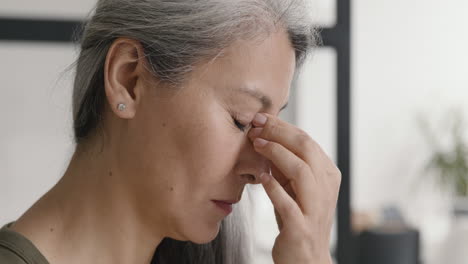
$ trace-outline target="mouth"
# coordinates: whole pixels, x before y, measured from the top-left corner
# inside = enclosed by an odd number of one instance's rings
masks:
[[[227,215],[229,215],[232,211],[232,204],[234,204],[238,202],[239,201],[226,201],[212,200],[212,201],[221,211]]]

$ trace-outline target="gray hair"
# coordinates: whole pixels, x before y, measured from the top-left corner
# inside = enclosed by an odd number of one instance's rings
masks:
[[[295,51],[296,63],[295,79],[309,51],[319,44],[319,37],[308,13],[310,9],[306,6],[307,0],[154,0],[98,0],[94,12],[83,25],[79,42],[80,52],[76,62],[76,72],[72,97],[74,136],[77,144],[86,140],[102,123],[102,114],[105,103],[104,82],[104,65],[107,53],[114,40],[120,37],[127,37],[138,41],[142,44],[149,66],[147,70],[163,84],[176,88],[189,77],[194,65],[201,62],[213,60],[237,40],[261,40],[280,27],[287,31],[291,44]],[[219,252],[223,257],[230,253],[224,250],[236,250],[231,247],[225,247],[226,236],[236,242],[235,233],[240,221],[224,221],[219,236],[209,245],[202,246],[186,243],[178,244],[174,241],[162,242],[154,257],[159,260],[158,254],[165,255],[165,261],[161,260],[157,263],[228,263],[215,258]],[[181,247],[189,251],[183,256],[183,261],[175,261],[176,256],[180,257]],[[242,248],[241,243],[232,242],[238,248]],[[201,256],[196,258],[190,258],[193,254]],[[238,263],[246,262],[239,259]]]

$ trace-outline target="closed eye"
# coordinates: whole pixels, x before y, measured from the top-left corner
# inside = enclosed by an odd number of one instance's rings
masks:
[[[233,117],[234,124],[243,132],[247,129],[248,125],[245,125],[241,123],[235,118]]]

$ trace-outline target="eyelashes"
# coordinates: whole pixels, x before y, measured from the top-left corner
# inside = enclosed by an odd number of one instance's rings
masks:
[[[251,116],[250,118],[247,114],[245,115],[241,115],[240,112],[237,111],[233,109],[228,109],[228,114],[229,112],[233,123],[237,129],[244,133],[253,125],[251,122],[247,122],[247,124],[244,123],[239,120],[250,120]]]
[[[250,123],[248,124],[243,124],[243,123],[239,121],[239,114],[235,114],[231,116],[233,121],[233,122],[238,129],[242,132],[244,132],[250,127]]]
[[[248,125],[244,125],[237,120],[237,119],[233,117],[234,124],[238,127],[237,128],[243,132],[245,132],[246,128],[247,130]]]

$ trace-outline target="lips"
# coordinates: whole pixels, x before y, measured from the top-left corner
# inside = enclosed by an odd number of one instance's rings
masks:
[[[215,205],[222,211],[227,215],[229,215],[232,211],[232,204],[234,204],[238,202],[236,201],[226,201],[212,200]]]

